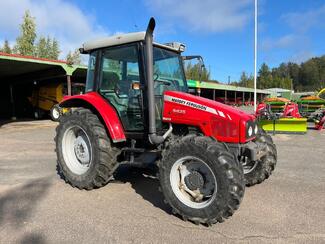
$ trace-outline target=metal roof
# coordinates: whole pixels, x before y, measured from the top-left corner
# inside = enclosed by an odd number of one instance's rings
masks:
[[[145,32],[135,32],[133,33],[121,34],[103,38],[92,40],[84,43],[83,46],[84,51],[88,52],[89,51],[100,48],[106,47],[119,45],[134,42],[141,41],[145,39]]]
[[[75,71],[80,72],[86,72],[86,67],[78,65],[69,65],[66,61],[58,60],[53,60],[28,56],[19,55],[15,54],[9,54],[0,52],[0,79],[20,79],[35,78],[35,79],[44,77],[48,76],[63,75],[72,75]]]
[[[188,87],[193,88],[202,88],[207,89],[224,90],[230,91],[245,92],[254,92],[254,89],[252,88],[243,87],[228,85],[210,81],[201,81],[191,80],[187,80]],[[264,94],[272,94],[272,92],[270,91],[265,90],[257,89],[257,93]]]
[[[130,43],[141,41],[144,41],[146,32],[142,31],[144,32],[136,32],[124,34],[120,34],[108,37],[101,38],[89,41],[84,43],[82,46],[83,51],[88,52],[89,52],[96,49],[114,46]],[[154,45],[157,46],[174,51],[178,51],[179,53],[179,50],[170,46],[154,42]]]
[[[269,88],[265,90],[276,92],[292,92],[292,90],[280,88]]]
[[[50,76],[69,75],[76,74],[81,77],[86,77],[87,67],[80,65],[69,65],[66,61],[58,60],[53,60],[13,54],[1,53],[0,51],[0,79],[14,78],[18,80],[21,79],[38,79],[45,78]],[[254,89],[250,88],[234,86],[212,82],[201,81],[201,82],[194,80],[187,80],[188,88],[200,88],[222,90],[242,92],[254,92]],[[257,89],[257,92],[263,94],[272,94],[271,91]]]

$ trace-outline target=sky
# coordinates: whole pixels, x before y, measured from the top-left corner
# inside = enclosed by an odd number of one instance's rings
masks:
[[[80,47],[84,41],[111,35],[145,30],[149,19],[152,15],[156,20],[155,41],[163,43],[174,41],[185,43],[186,47],[185,55],[203,55],[206,67],[210,68],[211,78],[223,82],[238,80],[243,70],[252,75],[254,68],[254,0],[173,0],[92,0],[0,0],[0,43],[7,39],[12,45],[19,33],[19,28],[24,12],[28,9],[36,19],[38,35],[49,35],[58,39],[60,43],[61,53],[60,58],[64,59],[69,50],[73,50]],[[283,62],[295,62],[300,63],[312,57],[325,54],[325,20],[321,17],[325,16],[325,0],[258,0],[259,5],[258,24],[258,67],[264,62],[271,67],[275,67]]]

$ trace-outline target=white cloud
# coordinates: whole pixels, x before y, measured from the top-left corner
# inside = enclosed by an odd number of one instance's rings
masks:
[[[283,53],[286,57],[285,59],[292,62],[300,63],[304,61],[313,56],[312,52],[310,51],[311,47],[311,42],[310,38],[304,35],[301,35],[293,33],[292,34],[288,34],[278,38],[266,38],[261,41],[260,47],[262,56],[265,61],[270,62],[275,62],[275,58],[279,53]]]
[[[253,15],[252,9],[251,8],[253,1],[249,0],[234,1],[224,0],[182,0],[178,1],[170,0],[146,0],[146,5],[154,12],[166,18],[166,20],[172,19],[173,22],[191,31],[220,32],[229,30],[240,29],[245,26]]]
[[[289,58],[289,61],[297,63],[301,63],[315,56],[312,52],[308,51],[300,51],[293,55]]]
[[[305,32],[311,29],[312,28],[317,27],[324,28],[325,26],[324,20],[325,10],[325,5],[323,5],[318,8],[313,9],[301,12],[293,12],[282,15],[281,19],[286,23],[293,29],[298,32]]]
[[[261,50],[266,51],[273,49],[284,49],[291,48],[289,49],[296,48],[300,48],[304,46],[306,47],[306,44],[310,41],[306,37],[299,35],[292,34],[288,34],[278,38],[266,38],[262,40],[261,45]]]
[[[319,29],[325,28],[325,23],[323,17],[325,14],[325,3],[317,8],[315,8],[299,12],[292,12],[284,14],[280,17],[281,23],[289,29],[287,34],[281,37],[277,38],[264,38],[261,43],[261,50],[262,50],[268,53],[268,59],[271,54],[267,51],[272,51],[272,53],[276,53],[279,51],[286,53],[287,59],[289,61],[300,63],[305,61],[315,55],[313,48],[313,40],[310,35],[312,31]]]
[[[107,30],[96,22],[96,18],[93,16],[85,13],[75,5],[64,0],[45,0],[41,1],[35,0],[12,0],[8,1],[0,1],[0,28],[1,30],[0,39],[8,39],[13,42],[19,33],[19,25],[26,10],[30,10],[32,16],[36,17],[37,31],[38,36],[42,35],[46,36],[49,35],[58,39],[62,53],[60,58],[64,58],[69,50],[73,50],[80,47],[82,43],[90,39],[103,36],[107,36],[109,34]]]

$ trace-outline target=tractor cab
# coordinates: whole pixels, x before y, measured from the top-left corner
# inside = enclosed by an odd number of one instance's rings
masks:
[[[141,32],[118,36],[111,37],[104,40],[85,43],[82,52],[90,54],[86,87],[86,92],[97,92],[111,104],[117,112],[120,119],[126,132],[139,132],[145,129],[144,121],[147,115],[146,110],[147,105],[146,103],[147,99],[145,90],[147,86],[145,58],[145,45],[144,40],[145,36],[145,32]],[[162,117],[163,95],[166,90],[187,92],[187,85],[182,60],[180,54],[184,49],[184,45],[177,43],[170,43],[163,45],[153,43],[153,70],[154,90],[155,106],[156,126],[158,130],[162,127]]]

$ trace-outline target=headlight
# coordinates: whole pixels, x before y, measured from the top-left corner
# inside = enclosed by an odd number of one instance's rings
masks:
[[[248,120],[246,123],[246,140],[249,139],[253,138],[257,135],[259,128],[258,130],[258,126],[255,121],[251,120]]]
[[[251,137],[253,133],[253,130],[252,126],[249,126],[247,133],[249,137]]]

